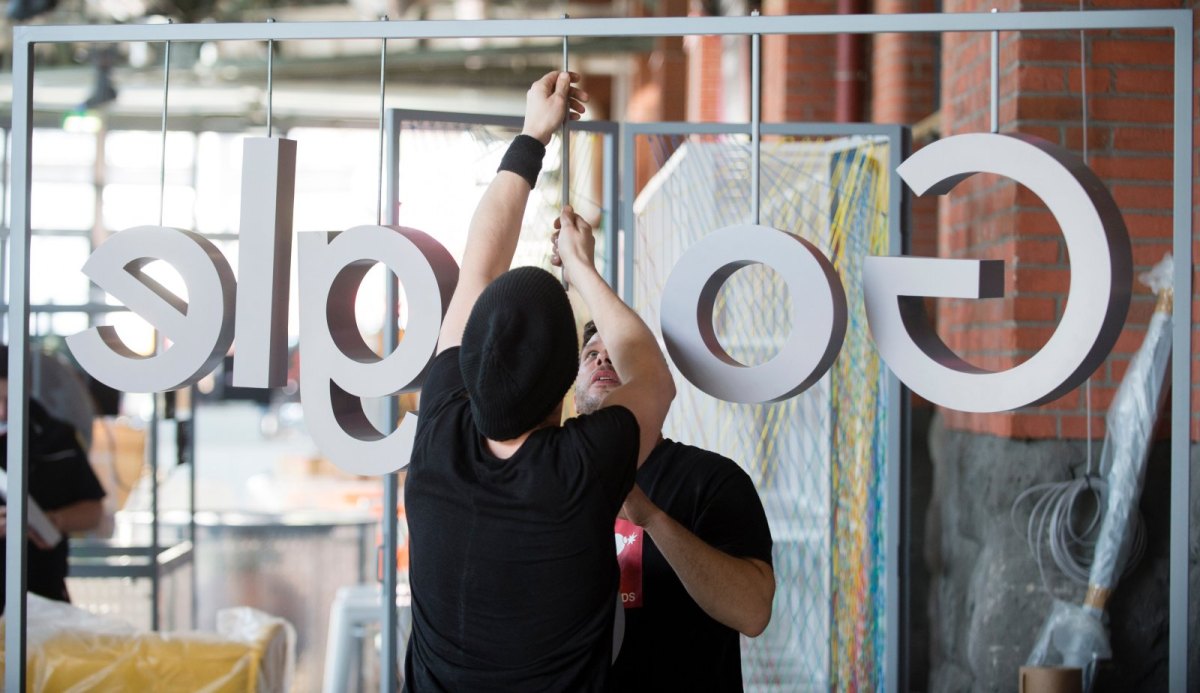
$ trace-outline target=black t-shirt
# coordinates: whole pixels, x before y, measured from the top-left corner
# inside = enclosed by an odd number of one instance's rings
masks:
[[[71,425],[51,417],[41,405],[31,399],[29,407],[28,463],[27,467],[29,496],[45,511],[56,510],[84,500],[100,500],[105,494],[89,463],[75,430]],[[48,550],[39,549],[31,542],[27,542],[27,591],[55,600],[69,601],[65,580],[68,567],[68,541],[65,536],[60,543]],[[7,436],[0,436],[0,466],[7,470]],[[6,556],[0,551],[0,570],[6,575]],[[6,595],[0,589],[0,611],[4,607]]]
[[[509,460],[493,457],[475,426],[459,369],[458,349],[448,349],[435,359],[423,388],[417,435],[405,485],[405,502],[409,539],[413,626],[405,667],[405,686],[411,691],[603,691],[610,666],[618,573],[611,536],[612,521],[633,484],[638,446],[638,423],[630,411],[618,406],[534,432]]]
[[[614,533],[621,567],[621,586],[626,618],[624,641],[610,678],[610,691],[652,691],[656,693],[675,691],[742,691],[739,633],[709,617],[693,600],[648,533],[619,519]],[[750,477],[732,461],[720,455],[665,439],[658,445],[637,473],[637,484],[657,506],[707,544],[734,557],[759,559],[771,565],[772,540],[763,507]]]

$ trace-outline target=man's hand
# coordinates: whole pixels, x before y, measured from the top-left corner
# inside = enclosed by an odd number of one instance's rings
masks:
[[[524,125],[521,133],[539,140],[544,145],[548,144],[552,136],[561,126],[565,117],[577,121],[587,108],[583,104],[589,100],[588,94],[572,84],[579,81],[580,77],[577,73],[553,71],[532,84],[527,94]]]
[[[771,566],[759,559],[736,557],[710,545],[679,523],[649,500],[643,491],[635,484],[625,501],[618,516],[644,528],[696,604],[715,620],[747,636],[756,637],[764,631],[770,620],[775,590],[775,577]]]
[[[572,207],[568,205],[563,208],[562,213],[554,222],[555,231],[552,235],[553,252],[551,259],[552,266],[565,266],[568,272],[580,271],[586,267],[594,268],[594,256],[595,240],[592,228],[588,222],[574,212]]]
[[[653,503],[639,487],[635,484],[623,504],[618,516],[644,528],[648,526],[655,517],[661,514],[662,510]]]

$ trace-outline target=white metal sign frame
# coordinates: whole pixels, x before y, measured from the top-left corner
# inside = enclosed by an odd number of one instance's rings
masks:
[[[15,26],[13,48],[11,259],[9,292],[10,368],[8,453],[10,486],[6,584],[7,606],[6,660],[11,663],[5,674],[6,690],[24,690],[26,681],[25,534],[27,530],[27,439],[29,379],[28,362],[30,197],[34,66],[34,48],[37,44],[77,43],[240,41],[343,39],[654,37],[697,35],[800,35],[1063,30],[1164,29],[1173,33],[1174,63],[1173,124],[1173,241],[1176,294],[1187,298],[1174,303],[1172,399],[1170,583],[1169,680],[1171,690],[1188,690],[1189,614],[1188,573],[1190,486],[1190,436],[1191,388],[1191,278],[1193,18],[1192,10],[1120,10],[1116,11],[997,13],[573,19],[153,25]],[[896,667],[887,672],[886,690],[897,690]]]

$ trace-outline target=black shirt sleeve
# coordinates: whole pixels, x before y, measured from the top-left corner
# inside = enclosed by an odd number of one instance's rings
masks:
[[[728,466],[729,471],[716,480],[717,485],[697,517],[694,533],[708,544],[732,556],[759,559],[772,566],[772,539],[770,530],[760,498],[750,478],[741,468],[730,462]]]
[[[632,488],[636,473],[640,434],[638,421],[631,411],[621,406],[602,407],[594,413],[577,417],[566,422],[564,427],[571,437],[579,455],[579,469],[583,470],[587,481],[599,483],[604,490],[605,497],[614,503],[614,514]]]
[[[79,501],[103,499],[105,493],[91,466],[74,427],[51,417],[35,403],[31,401],[31,433],[29,447],[31,470],[29,480],[29,493],[44,510],[53,510],[71,505]]]
[[[467,396],[459,365],[459,347],[453,347],[436,356],[431,366],[421,389],[418,416],[418,426],[423,421],[430,420],[443,410],[448,403]]]

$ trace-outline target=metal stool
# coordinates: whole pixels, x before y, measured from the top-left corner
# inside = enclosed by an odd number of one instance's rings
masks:
[[[365,626],[379,623],[382,615],[381,586],[374,583],[347,586],[339,589],[331,605],[322,693],[342,693],[348,689],[352,666],[356,666],[360,656],[359,634]],[[396,638],[398,661],[402,670],[404,657],[411,628],[410,597],[406,586],[400,585],[397,594],[397,605],[398,613]]]

